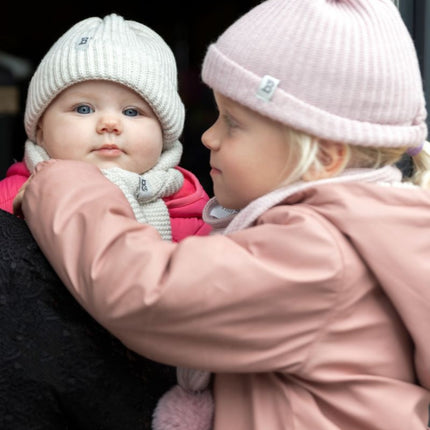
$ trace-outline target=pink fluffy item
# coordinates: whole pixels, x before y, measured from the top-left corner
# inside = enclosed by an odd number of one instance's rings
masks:
[[[177,368],[178,385],[176,385],[161,397],[154,412],[152,426],[153,430],[212,430],[213,418],[214,404],[212,394],[208,387],[210,377],[210,373],[191,369]]]

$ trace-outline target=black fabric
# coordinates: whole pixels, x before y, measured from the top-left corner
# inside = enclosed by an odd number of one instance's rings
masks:
[[[173,368],[155,363],[138,356],[127,349],[88,315],[73,298],[62,284],[40,251],[24,221],[4,211],[0,211],[0,430],[59,430],[150,429],[151,416],[158,398],[175,383],[175,372]]]

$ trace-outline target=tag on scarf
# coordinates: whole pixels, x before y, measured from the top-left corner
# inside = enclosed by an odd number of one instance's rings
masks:
[[[137,198],[149,198],[153,196],[153,194],[150,185],[147,180],[141,177],[139,177],[139,187],[137,195]]]

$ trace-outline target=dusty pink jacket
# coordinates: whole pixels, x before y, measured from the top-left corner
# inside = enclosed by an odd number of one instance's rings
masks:
[[[207,194],[194,174],[180,167],[176,168],[182,172],[184,179],[184,183],[181,189],[177,193],[163,199],[169,211],[172,231],[172,240],[176,242],[190,235],[205,235],[209,233],[211,229],[207,224],[202,221],[201,213],[208,200]],[[13,200],[21,187],[29,177],[30,173],[24,162],[16,162],[6,171],[6,177],[0,181],[0,209],[13,213]]]
[[[249,227],[221,235],[187,238],[178,244],[162,241],[152,227],[137,223],[124,196],[93,167],[84,163],[57,161],[41,167],[26,192],[23,208],[28,224],[46,255],[77,300],[100,322],[132,349],[155,360],[214,372],[215,430],[423,430],[427,427],[430,396],[430,262],[430,193],[421,189],[362,182],[317,183],[282,199],[263,199],[262,205],[268,205]]]

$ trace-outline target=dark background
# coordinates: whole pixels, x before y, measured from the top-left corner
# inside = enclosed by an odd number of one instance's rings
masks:
[[[209,175],[208,152],[201,143],[200,136],[215,117],[215,111],[211,93],[201,81],[200,70],[206,49],[224,30],[227,26],[260,1],[244,0],[208,2],[204,1],[193,2],[189,1],[168,2],[160,1],[106,2],[102,3],[78,0],[70,2],[58,1],[49,5],[44,2],[33,2],[13,10],[10,3],[0,19],[0,51],[26,61],[30,68],[29,78],[12,76],[7,67],[0,65],[0,86],[12,85],[18,89],[18,107],[17,112],[0,113],[0,179],[4,177],[7,167],[15,160],[20,160],[23,153],[23,146],[26,138],[23,125],[23,114],[28,83],[31,76],[41,59],[57,39],[73,25],[83,19],[93,16],[102,17],[112,12],[147,25],[160,34],[173,50],[178,64],[179,91],[186,108],[186,117],[184,131],[181,139],[184,149],[181,165],[196,173],[208,193],[213,193]]]
[[[92,16],[102,17],[113,12],[130,19],[144,23],[160,34],[173,50],[178,64],[179,91],[186,108],[186,117],[183,135],[181,140],[185,149],[181,165],[191,170],[198,176],[208,193],[212,193],[211,181],[208,173],[208,152],[200,142],[200,136],[215,117],[215,111],[211,93],[200,80],[200,69],[206,49],[231,23],[252,7],[260,3],[260,0],[220,0],[213,2],[184,0],[174,2],[137,0],[124,2],[73,1],[58,0],[50,5],[43,1],[34,1],[25,5],[20,3],[16,9],[9,1],[0,15],[0,51],[26,61],[30,69],[28,78],[12,76],[8,70],[0,62],[0,90],[5,86],[13,86],[17,91],[17,106],[7,111],[1,110],[2,95],[0,91],[0,180],[4,175],[7,168],[13,161],[21,159],[25,137],[23,122],[23,114],[25,99],[29,78],[43,56],[55,41],[76,22]],[[395,0],[415,43],[419,57],[427,97],[430,89],[430,0]]]

